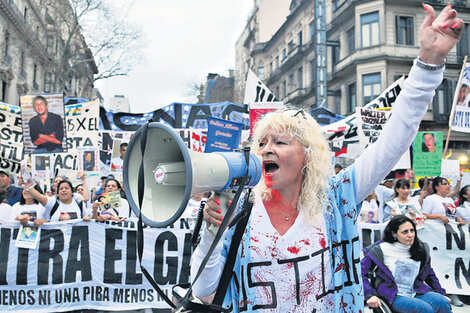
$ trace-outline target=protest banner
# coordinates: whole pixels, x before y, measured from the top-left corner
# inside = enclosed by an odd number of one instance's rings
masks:
[[[23,158],[23,144],[22,121],[19,107],[0,102],[0,167],[9,171],[13,174],[19,174],[21,168],[20,163]]]
[[[24,154],[37,153],[67,152],[66,138],[67,139],[64,115],[64,102],[62,94],[48,94],[46,95],[23,95],[20,99],[22,124],[24,149]]]
[[[117,113],[106,110],[100,106],[100,129],[104,130],[125,131],[135,131],[150,120],[168,125],[175,129],[180,128],[208,129],[208,118],[211,116],[243,124],[245,129],[249,129],[249,123],[248,118],[244,117],[245,107],[228,101],[224,102],[204,104],[196,104],[174,103],[151,112],[143,113],[131,113],[121,112]]]
[[[359,140],[357,130],[357,114],[352,114],[347,117],[335,123],[321,127],[323,132],[328,141],[330,141],[330,146],[336,157],[343,154],[351,158],[357,158],[362,152],[359,145]],[[401,77],[392,84],[376,98],[362,107],[368,109],[387,108],[392,107],[397,97],[403,88],[404,77]]]
[[[79,103],[65,106],[65,111],[67,135],[67,152],[59,153],[55,153],[54,156],[53,170],[54,172],[58,169],[74,171],[78,171],[78,148],[93,150],[98,147],[99,125],[98,115],[99,111],[99,101],[97,100],[87,103]]]
[[[42,180],[52,176],[52,173],[50,173],[51,165],[53,161],[53,155],[49,154],[33,154],[32,156],[31,154],[32,172],[32,177],[36,179],[40,179]]]
[[[277,101],[275,96],[269,89],[256,75],[250,68],[248,71],[245,88],[244,104],[249,104],[257,102],[272,102]]]
[[[242,124],[228,121],[226,120],[210,117],[209,122],[209,127],[207,133],[207,141],[205,149],[206,153],[218,151],[227,152],[232,151],[238,148],[240,143],[241,134],[242,128]]]
[[[441,163],[443,147],[443,132],[418,132],[418,133],[413,143],[413,170],[416,176],[428,176],[426,177],[439,176],[441,173]]]
[[[444,225],[441,221],[426,219],[424,228],[418,229],[417,234],[420,240],[428,244],[430,249],[431,257],[431,264],[443,288],[450,294],[470,295],[470,225],[459,225],[453,221]],[[362,247],[366,247],[378,240],[382,239],[382,234],[386,224],[358,223],[360,241]]]
[[[72,221],[42,224],[37,249],[20,249],[14,245],[20,229],[20,223],[4,224],[0,230],[0,291],[0,311],[5,312],[60,312],[85,309],[117,311],[147,308],[169,308],[160,297],[140,271],[136,245],[137,236],[135,220],[129,220],[125,222],[109,221],[103,223],[97,222]],[[144,228],[144,247],[142,263],[166,294],[171,297],[171,287],[176,284],[189,282],[192,246],[188,220],[180,219],[174,226],[164,229]]]

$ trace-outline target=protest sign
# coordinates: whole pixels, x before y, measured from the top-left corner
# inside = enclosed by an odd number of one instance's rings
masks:
[[[62,94],[48,94],[46,95],[25,95],[20,98],[22,122],[24,150],[24,154],[37,153],[42,153],[63,152],[67,151],[66,139],[67,137],[64,116],[64,102]]]
[[[25,226],[21,225],[19,230],[19,234],[16,239],[15,246],[19,248],[36,249],[37,247],[40,235],[40,227],[39,229],[33,226]]]
[[[36,179],[45,179],[52,176],[52,173],[50,173],[51,165],[53,161],[53,155],[51,154],[33,154],[32,156],[31,154],[32,170],[32,177]]]
[[[118,208],[122,206],[120,192],[118,191],[114,191],[112,192],[106,193],[101,195],[98,199],[101,202],[99,208],[100,206],[100,211],[103,211],[109,209],[114,209]]]
[[[0,167],[9,171],[13,174],[18,174],[20,171],[20,163],[23,158],[23,144],[22,121],[19,107],[0,102]]]
[[[450,294],[470,295],[470,225],[459,225],[453,221],[444,225],[441,221],[426,219],[424,228],[418,229],[417,233],[421,241],[425,242],[429,245],[431,256],[431,264],[443,288]],[[358,223],[360,241],[362,247],[366,247],[382,238],[382,234],[386,224]]]
[[[416,176],[428,176],[426,177],[439,176],[441,173],[441,163],[443,148],[443,132],[418,132],[413,144],[413,170]]]
[[[196,104],[174,103],[152,112],[144,113],[132,113],[120,112],[118,113],[107,111],[102,107],[100,109],[100,129],[104,130],[125,131],[135,131],[150,120],[168,125],[175,129],[186,128],[207,129],[210,116],[244,124],[244,129],[249,129],[249,123],[248,118],[244,117],[245,107],[228,101],[224,102],[204,104]]]
[[[390,116],[390,111],[371,109],[356,107],[357,122],[358,134],[360,143],[363,149],[367,148],[371,144],[377,140]]]
[[[452,126],[452,130],[461,132],[470,133],[470,102],[470,98],[467,103],[469,104],[469,106],[465,107],[466,106],[457,105],[455,109],[455,115],[454,120]]]
[[[127,146],[133,133],[134,132],[119,132],[113,139],[113,145],[111,163],[111,172],[117,172],[122,173],[124,160],[126,151],[127,150]]]
[[[335,123],[328,125],[322,127],[322,130],[330,144],[332,150],[336,156],[343,154],[351,158],[357,158],[362,152],[359,146],[359,140],[357,130],[357,114],[352,114],[347,117]],[[362,107],[367,109],[386,108],[392,107],[403,87],[404,77],[401,77],[392,84],[376,98],[364,106]]]
[[[167,304],[161,299],[145,277],[141,273],[137,257],[137,236],[135,219],[124,222],[110,221],[102,223],[94,221],[89,222],[75,221],[42,224],[37,249],[20,249],[15,246],[15,241],[19,233],[20,223],[3,224],[0,233],[0,244],[3,248],[0,257],[0,311],[5,312],[59,312],[88,309],[116,311],[149,308],[168,308]],[[144,247],[142,263],[165,293],[171,297],[171,287],[176,284],[189,282],[192,246],[189,225],[186,219],[180,219],[171,227],[164,229],[144,228]]]
[[[460,180],[460,164],[458,160],[444,159],[442,159],[441,164],[441,172],[440,176],[446,178],[451,181],[452,186],[450,187],[454,187],[457,181]]]
[[[248,71],[245,89],[244,104],[250,104],[256,102],[272,102],[277,101],[275,96],[269,89],[255,74],[250,68]]]
[[[191,134],[190,145],[190,149],[197,152],[202,152],[204,154],[207,141],[207,138],[206,131],[199,130],[191,128],[190,129]]]
[[[284,103],[282,102],[253,102],[255,103],[250,103],[250,133],[252,134],[254,126],[260,117],[265,114],[269,112],[274,111],[277,109],[284,107]]]
[[[205,153],[219,151],[223,151],[228,152],[238,148],[240,143],[241,134],[242,128],[242,124],[228,121],[211,117],[209,120],[209,126],[207,134],[207,141],[205,149]]]
[[[91,173],[95,173],[98,174],[98,170],[99,152],[97,148],[93,147],[94,148],[79,148],[78,151],[78,158],[79,162],[78,167],[78,171],[84,172],[88,177]]]

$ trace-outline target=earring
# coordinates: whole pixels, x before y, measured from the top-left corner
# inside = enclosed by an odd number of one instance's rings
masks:
[[[394,240],[397,241],[397,237],[395,236],[394,235]]]

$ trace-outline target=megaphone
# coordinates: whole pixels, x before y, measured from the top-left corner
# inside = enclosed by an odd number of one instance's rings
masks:
[[[244,152],[225,152],[201,153],[189,150],[179,135],[170,127],[164,124],[153,122],[148,124],[145,148],[143,155],[141,149],[141,141],[144,129],[142,126],[132,137],[128,145],[123,166],[123,182],[129,204],[138,217],[141,210],[143,222],[152,227],[164,228],[174,223],[183,213],[191,197],[207,191],[221,191],[229,189],[237,189],[246,172],[247,164]],[[248,179],[245,188],[253,187],[258,183],[261,177],[262,169],[260,158],[251,152],[249,156]],[[142,161],[144,169],[144,185],[139,187],[139,171]],[[139,188],[143,188],[143,198],[140,210],[138,196]]]

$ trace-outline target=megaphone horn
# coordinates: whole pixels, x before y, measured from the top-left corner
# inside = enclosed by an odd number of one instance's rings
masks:
[[[237,188],[240,181],[245,175],[247,167],[244,152],[216,152],[203,154],[189,150],[180,136],[170,127],[160,123],[148,123],[144,158],[141,152],[141,141],[143,128],[138,129],[129,142],[125,157],[123,168],[123,182],[129,204],[137,216],[142,211],[143,222],[152,227],[164,228],[174,223],[183,213],[191,197],[207,191],[220,191]],[[258,183],[261,177],[262,165],[259,157],[254,154],[250,153],[248,179],[245,188],[253,187]],[[139,169],[142,162],[144,169],[144,185],[139,187]],[[138,188],[144,188],[144,194],[140,211],[138,203]]]

